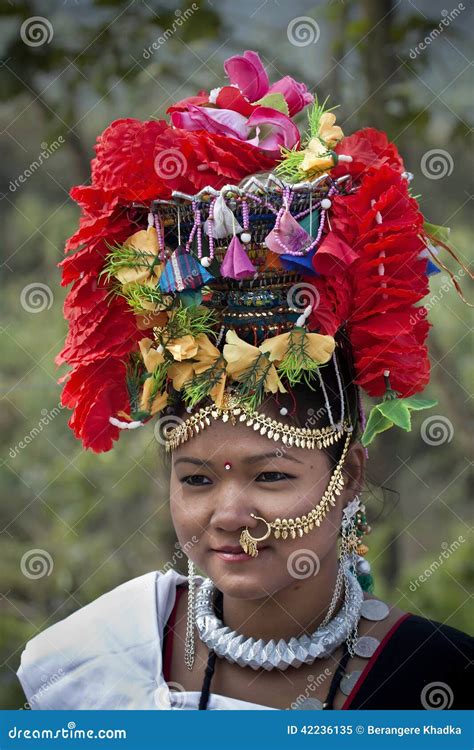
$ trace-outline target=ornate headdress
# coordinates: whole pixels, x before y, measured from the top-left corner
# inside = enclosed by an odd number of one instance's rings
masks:
[[[73,187],[70,194],[83,210],[78,231],[67,241],[67,257],[61,263],[64,285],[72,284],[63,309],[70,328],[66,343],[55,362],[73,367],[59,382],[65,382],[61,403],[75,410],[68,424],[86,447],[98,452],[109,451],[122,430],[136,428],[171,408],[177,392],[193,415],[170,426],[163,441],[170,450],[219,417],[237,419],[270,438],[307,448],[324,447],[352,429],[344,409],[344,396],[338,364],[338,348],[343,341],[351,349],[356,385],[378,401],[364,424],[363,445],[393,425],[410,430],[410,412],[436,404],[415,396],[429,383],[430,364],[425,343],[430,325],[422,299],[428,292],[428,276],[444,267],[459,292],[457,279],[438,257],[441,247],[454,254],[446,244],[447,229],[426,223],[410,187],[411,178],[394,144],[381,132],[367,127],[345,138],[333,113],[317,102],[304,85],[287,76],[271,86],[257,53],[248,51],[225,62],[230,84],[176,103],[168,109],[171,121],[125,119],[114,121],[97,140],[90,185]],[[327,409],[327,426],[318,430],[267,419],[257,409],[267,394],[285,393],[302,380],[322,389]],[[333,416],[321,372],[331,366],[339,384],[341,408]],[[291,118],[308,105],[308,132],[302,136]]]

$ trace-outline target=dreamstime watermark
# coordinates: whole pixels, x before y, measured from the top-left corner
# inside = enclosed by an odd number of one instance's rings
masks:
[[[171,681],[158,687],[154,692],[154,702],[157,708],[162,710],[171,709],[171,695],[173,695],[173,709],[181,709],[184,707],[186,700],[184,686],[177,682]]]
[[[41,150],[37,158],[29,164],[29,166],[16,178],[10,181],[9,186],[10,192],[14,192],[32,176],[50,157],[53,154],[66,142],[63,136],[60,136],[50,144],[46,142],[41,143]]]
[[[45,550],[36,548],[27,551],[21,558],[20,569],[23,575],[27,578],[35,580],[52,574],[54,564],[52,556]]]
[[[154,160],[154,170],[161,179],[166,180],[174,179],[185,174],[187,169],[187,160],[183,153],[177,149],[169,148],[171,149],[165,149],[157,154]]]
[[[441,11],[442,18],[438,25],[421,41],[415,47],[410,49],[409,55],[411,59],[415,59],[422,52],[428,48],[435,39],[441,35],[445,28],[449,27],[452,21],[456,19],[466,9],[464,5],[461,1],[457,6],[450,11],[445,9]]]
[[[167,414],[157,419],[154,426],[154,434],[155,438],[160,445],[165,445],[170,438],[170,432],[177,427],[184,424],[184,420],[177,415]]]
[[[317,22],[312,17],[306,16],[300,16],[291,20],[287,27],[287,37],[289,41],[293,46],[302,47],[317,43],[320,37],[320,28]]]
[[[318,308],[320,300],[320,295],[318,290],[310,284],[305,282],[300,282],[291,286],[287,293],[287,303],[288,307],[303,311],[310,304],[313,310]]]
[[[51,42],[54,34],[53,27],[50,21],[44,17],[40,16],[33,16],[26,19],[22,24],[20,30],[20,37],[24,44],[31,47],[38,47]]]
[[[441,415],[432,415],[424,420],[421,426],[420,431],[422,439],[425,443],[431,446],[439,446],[451,441],[454,435],[454,428],[452,423],[448,418]]]
[[[33,707],[37,703],[41,700],[41,699],[57,682],[61,680],[64,675],[64,672],[62,668],[59,668],[58,671],[49,677],[43,675],[41,679],[41,685],[39,689],[33,694],[32,694],[27,703],[24,704],[24,708],[27,710]]]
[[[197,3],[193,2],[191,6],[183,11],[179,9],[175,10],[175,15],[176,17],[170,27],[165,30],[153,43],[143,50],[142,57],[147,60],[174,35],[176,31],[185,24],[200,7]]]
[[[296,579],[301,580],[318,575],[320,568],[320,560],[318,556],[313,550],[307,549],[299,549],[292,552],[287,559],[287,569],[291,576]]]
[[[428,301],[423,303],[421,307],[417,308],[415,313],[410,316],[410,325],[414,326],[420,320],[426,318],[430,311],[443,299],[444,295],[449,293],[452,289],[454,285],[454,281],[458,282],[460,278],[465,276],[465,271],[461,269],[451,278],[444,276],[442,278],[442,283],[438,291],[431,295]]]
[[[461,534],[459,537],[450,544],[444,541],[441,545],[442,551],[438,557],[415,579],[410,581],[409,587],[410,591],[414,592],[434,574],[444,564],[445,560],[449,559],[453,553],[457,551],[466,540]]]
[[[306,701],[311,698],[311,694],[331,676],[331,671],[327,666],[323,672],[316,677],[310,673],[307,680],[307,686],[304,692],[299,695],[294,702],[291,703],[290,708],[292,710],[296,710],[300,708],[300,706],[304,705]]]
[[[174,552],[172,556],[159,571],[163,575],[171,569],[174,569],[177,560],[181,560],[194,546],[199,540],[194,534],[190,540],[186,542],[183,547],[179,542],[175,542],[176,552]]]
[[[443,149],[431,149],[423,154],[420,163],[421,172],[427,179],[438,180],[451,175],[454,168],[454,160],[450,153]]]
[[[41,411],[42,416],[37,425],[34,426],[26,436],[10,449],[9,454],[10,458],[14,458],[36,438],[43,430],[43,428],[50,424],[65,407],[60,403],[50,410],[43,408]]]
[[[443,710],[448,709],[452,706],[454,699],[454,695],[451,688],[447,683],[441,682],[433,682],[426,685],[421,692],[421,703],[426,710]]]
[[[23,309],[29,313],[38,313],[42,312],[46,309],[50,309],[53,303],[54,299],[53,293],[51,289],[48,285],[41,282],[33,282],[23,287],[20,296],[20,302]]]

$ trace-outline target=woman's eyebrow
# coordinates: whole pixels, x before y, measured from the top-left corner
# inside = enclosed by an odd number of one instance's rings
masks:
[[[242,463],[255,463],[268,458],[280,458],[296,462],[302,464],[303,462],[289,454],[283,454],[272,452],[266,452],[268,453],[259,454],[244,458]],[[191,463],[199,466],[206,465],[213,468],[213,462],[209,460],[199,459],[191,457],[179,457],[174,463],[175,467],[180,463]]]

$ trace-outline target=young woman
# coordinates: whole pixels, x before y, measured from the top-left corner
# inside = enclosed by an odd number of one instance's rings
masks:
[[[71,193],[83,210],[79,229],[67,244],[74,253],[63,261],[64,284],[73,283],[64,310],[71,326],[65,348],[55,361],[71,364],[61,402],[75,410],[69,424],[86,447],[98,452],[110,450],[121,431],[133,431],[160,414],[155,433],[170,459],[170,510],[177,537],[189,560],[189,574],[154,571],[122,584],[32,639],[24,649],[18,674],[32,709],[371,709],[466,708],[468,703],[472,641],[460,631],[392,607],[371,594],[370,566],[366,560],[365,449],[379,433],[390,428],[409,430],[411,414],[434,404],[415,395],[429,382],[426,309],[421,304],[446,232],[426,222],[408,188],[411,176],[393,143],[370,127],[345,138],[333,115],[304,86],[287,76],[271,86],[257,53],[249,51],[224,63],[231,84],[177,103],[169,109],[171,121],[117,120],[98,138],[90,185],[76,187]],[[311,103],[308,138],[301,136],[291,117]],[[359,392],[379,400],[366,421]]]

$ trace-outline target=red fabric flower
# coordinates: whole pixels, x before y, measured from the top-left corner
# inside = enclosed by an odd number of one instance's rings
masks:
[[[78,365],[58,382],[68,379],[62,391],[61,403],[74,411],[68,423],[76,437],[82,441],[85,448],[89,448],[98,453],[110,450],[113,446],[113,441],[119,438],[120,430],[109,423],[109,417],[116,415],[118,411],[130,409],[126,383],[126,367],[123,361],[115,356],[104,360],[98,360]]]
[[[275,160],[258,148],[240,140],[204,131],[188,131],[178,128],[167,128],[158,138],[155,145],[155,158],[158,169],[162,155],[167,154],[170,160],[168,171],[163,157],[162,177],[166,182],[170,189],[193,193],[208,185],[217,189],[229,182],[238,182],[248,175],[271,170],[275,164]],[[173,165],[173,151],[175,156]]]
[[[372,128],[364,128],[344,138],[337,145],[334,150],[338,154],[352,155],[353,162],[341,162],[331,170],[331,175],[336,178],[349,173],[354,180],[359,180],[366,174],[372,170],[380,169],[384,165],[389,166],[393,171],[401,173],[406,170],[403,161],[395,145],[389,141],[385,132]]]
[[[170,126],[164,121],[140,121],[132,118],[116,120],[108,126],[97,140],[96,147],[96,157],[91,161],[92,171],[92,184],[111,192],[123,202],[146,201],[156,198],[169,198],[171,193],[167,184],[160,177],[155,168],[154,160],[156,139]]]

